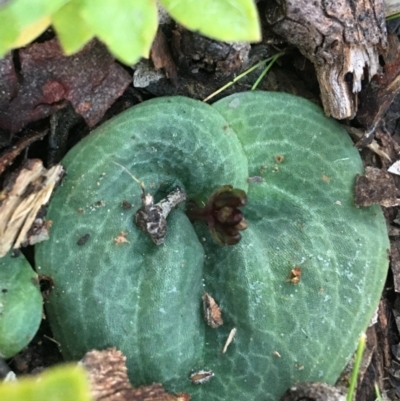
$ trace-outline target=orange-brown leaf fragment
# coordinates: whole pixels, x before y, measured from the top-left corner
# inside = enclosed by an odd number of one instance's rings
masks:
[[[207,293],[205,293],[202,298],[203,302],[204,317],[206,322],[210,327],[215,328],[220,327],[223,323],[223,321],[221,315],[221,310],[217,303],[215,302],[214,298]]]
[[[114,239],[114,243],[117,245],[119,245],[125,243],[129,243],[129,242],[126,237],[127,237],[127,232],[123,232],[123,231],[118,234],[118,236]]]
[[[302,272],[301,268],[297,267],[295,267],[290,271],[290,275],[288,281],[289,282],[290,282],[293,284],[298,284],[300,281]]]
[[[92,395],[95,401],[190,401],[190,396],[186,393],[174,395],[166,393],[163,387],[160,383],[154,383],[148,386],[142,386],[138,388],[132,387],[127,375],[126,358],[122,353],[115,348],[110,348],[104,351],[100,351],[94,350],[86,353],[80,364],[85,368],[88,373]]]

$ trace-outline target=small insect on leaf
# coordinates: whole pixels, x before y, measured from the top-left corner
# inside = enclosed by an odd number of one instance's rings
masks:
[[[215,302],[214,298],[207,293],[205,293],[202,298],[203,302],[204,317],[207,324],[212,328],[216,328],[222,325],[223,321],[221,317],[221,310],[217,303]]]
[[[190,378],[193,384],[202,384],[208,381],[213,377],[214,377],[214,373],[210,370],[200,370],[200,371],[192,373],[190,376]]]

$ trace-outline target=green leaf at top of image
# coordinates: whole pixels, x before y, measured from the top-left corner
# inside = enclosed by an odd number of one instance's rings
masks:
[[[190,30],[197,31],[204,35],[217,40],[226,41],[245,41],[256,42],[261,40],[261,31],[258,13],[254,0],[160,0],[160,2],[174,19],[182,25]]]
[[[118,59],[126,64],[131,65],[138,61],[142,57],[148,57],[151,45],[157,31],[158,19],[158,14],[156,2],[151,0],[83,0],[81,14],[84,19],[98,38],[102,40],[107,46],[111,53],[115,55]]]
[[[144,102],[127,110],[100,126],[76,145],[62,161],[67,176],[51,200],[47,217],[53,221],[50,239],[35,248],[37,271],[52,277],[56,283],[46,306],[48,320],[66,358],[79,359],[89,350],[115,346],[126,355],[129,375],[135,386],[159,382],[170,392],[188,392],[194,401],[249,400],[276,401],[290,385],[303,381],[322,381],[334,383],[354,351],[360,334],[366,329],[379,301],[387,273],[389,244],[385,220],[379,206],[356,208],[354,204],[355,175],[363,173],[363,163],[348,134],[335,120],[326,117],[320,108],[304,99],[281,93],[251,91],[232,95],[210,105],[185,97],[163,97]],[[168,229],[164,245],[158,246],[132,222],[142,203],[142,190],[117,162],[142,181],[157,202],[178,186],[185,191],[189,201],[202,202],[223,184],[247,191],[248,203],[242,210],[249,225],[238,245],[222,247],[214,242],[204,223],[191,223],[185,213],[185,205],[179,205],[168,217]],[[208,327],[202,314],[201,299],[206,290],[221,307],[223,324],[217,328]],[[206,383],[194,386],[189,379],[191,373],[210,369],[215,375]],[[301,279],[297,284],[289,278],[294,267],[301,270]],[[234,327],[237,335],[226,351],[221,352]],[[128,210],[120,206],[125,199],[131,206]],[[83,246],[79,238],[91,236]]]
[[[0,356],[7,358],[11,357],[22,350],[31,340],[37,331],[42,317],[42,296],[39,287],[38,276],[33,270],[28,262],[22,254],[15,258],[8,254],[0,260]]]
[[[78,51],[94,36],[94,32],[82,17],[81,14],[83,0],[72,0],[62,7],[55,13],[52,16],[53,26],[56,31],[61,44],[66,54],[70,55]]]
[[[37,37],[50,23],[49,16],[53,13],[69,0],[9,0],[6,4],[0,7],[0,58],[10,50],[27,44]]]
[[[16,382],[10,382],[0,383],[0,400],[9,401],[93,401],[90,392],[89,383],[83,368],[75,365],[61,365],[47,370],[36,376],[21,378]]]
[[[37,21],[44,17],[49,16],[55,12],[70,0],[9,0],[3,8],[5,10],[9,10],[14,17],[18,28],[20,30]]]
[[[12,46],[13,42],[17,39],[19,32],[15,19],[11,12],[0,7],[0,22],[1,20],[0,27],[0,58],[2,58],[9,50]]]

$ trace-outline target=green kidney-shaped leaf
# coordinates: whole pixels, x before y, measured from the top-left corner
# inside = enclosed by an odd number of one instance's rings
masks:
[[[103,0],[100,2],[96,0],[83,0],[81,15],[96,35],[99,38],[107,45],[109,49],[118,59],[127,64],[133,64],[138,61],[141,56],[147,57],[153,40],[156,33],[158,20],[156,3],[151,0]]]
[[[256,6],[254,0],[204,0],[200,2],[191,0],[160,0],[160,2],[174,19],[187,28],[201,33],[214,39],[225,41],[248,41],[255,42],[261,40],[261,30]]]
[[[357,209],[352,202],[355,175],[362,172],[361,160],[349,137],[335,121],[325,117],[319,108],[303,99],[280,93],[250,93],[234,94],[210,106],[201,102],[180,97],[155,99],[134,107],[101,126],[74,148],[64,159],[68,175],[51,202],[48,215],[53,221],[51,241],[39,245],[37,252],[38,271],[51,275],[56,283],[48,308],[49,321],[67,359],[80,358],[89,349],[116,346],[126,354],[130,377],[135,385],[162,381],[169,391],[190,393],[193,400],[276,400],[290,384],[305,380],[334,382],[354,349],[359,335],[366,328],[380,297],[388,265],[386,227],[380,207]],[[249,225],[239,245],[222,247],[214,243],[203,224],[190,224],[181,205],[169,215],[166,243],[158,247],[132,223],[133,214],[141,205],[141,189],[115,162],[120,163],[145,183],[147,189],[159,199],[176,186],[184,188],[189,198],[202,202],[219,186],[229,184],[248,191],[249,205],[244,209]],[[215,330],[207,326],[202,316],[201,297],[205,291],[209,292],[221,306],[224,324]],[[189,375],[199,370],[212,370],[216,376],[203,385],[190,384]],[[295,267],[302,269],[301,281],[296,285],[289,281],[290,271]],[[223,355],[221,351],[232,328],[237,328],[235,339]],[[83,245],[78,245],[78,240],[89,233],[89,240]],[[133,205],[129,210],[120,207],[124,199]]]
[[[39,287],[37,275],[23,256],[13,258],[9,254],[0,259],[0,356],[7,358],[11,357],[23,349],[31,340],[36,333],[40,323],[42,315],[42,298]]]

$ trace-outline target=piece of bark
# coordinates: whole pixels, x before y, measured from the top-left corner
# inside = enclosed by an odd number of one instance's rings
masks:
[[[65,105],[67,100],[72,104],[76,112],[82,115],[88,125],[93,126],[98,122],[110,106],[124,91],[131,81],[129,74],[120,66],[116,64],[104,45],[95,40],[86,45],[81,51],[71,56],[65,56],[57,40],[53,39],[42,43],[34,43],[25,48],[15,51],[15,57],[19,56],[21,82],[16,81],[16,67],[10,63],[10,59],[0,60],[0,72],[5,86],[4,93],[0,93],[0,127],[13,133],[18,132],[28,123],[49,116]]]
[[[229,77],[233,74],[236,74],[242,70],[248,59],[251,48],[250,43],[240,42],[227,43],[210,39],[188,30],[178,25],[172,33],[171,47],[174,58],[179,68],[180,73],[189,74],[196,72],[199,76],[203,72],[207,72],[206,76],[209,81],[209,73],[215,73],[216,79],[225,79]]]
[[[48,202],[55,187],[61,178],[64,171],[62,165],[57,165],[48,170],[43,167],[41,160],[34,159],[26,161],[20,170],[13,174],[12,178],[0,195],[0,257],[4,256],[11,248],[18,249],[21,245],[37,243],[39,238],[46,237],[45,232],[49,226],[44,220],[40,226],[35,227],[33,232],[30,231],[42,206]],[[36,232],[38,237],[34,237]]]
[[[161,384],[155,383],[137,388],[133,388],[130,383],[127,374],[127,369],[125,364],[126,358],[122,353],[115,348],[110,348],[104,351],[100,351],[94,350],[87,353],[79,363],[88,372],[92,395],[95,401],[190,401],[190,396],[186,393],[174,395],[166,393]]]
[[[379,156],[380,156],[381,161],[389,162],[389,164],[392,160],[388,153],[386,153],[386,149],[378,143],[375,139],[371,138],[366,144],[362,144],[361,148],[362,147],[366,147]],[[357,142],[356,147],[360,143],[365,135],[365,131],[359,128],[348,126],[342,125],[345,130],[346,130],[353,140]]]
[[[399,156],[400,152],[400,144],[396,141],[388,130],[383,127],[377,129],[375,133],[375,139],[378,140],[381,145],[381,147],[385,154],[389,157],[381,159],[381,169],[388,169]]]
[[[161,28],[159,28],[156,35],[151,48],[150,56],[153,63],[156,71],[162,69],[166,72],[166,77],[169,78],[176,86],[178,80],[177,69],[174,61],[171,55],[167,40]]]
[[[385,64],[382,72],[374,76],[366,88],[361,93],[359,97],[359,109],[357,113],[357,120],[365,127],[367,132],[374,132],[386,112],[396,96],[400,91],[400,44],[397,35],[392,34],[388,36],[388,49],[384,56]]]
[[[380,204],[381,206],[388,207],[398,205],[397,192],[396,186],[392,175],[382,170],[371,167],[366,167],[365,172],[365,176],[357,175],[356,179],[355,194],[355,205],[358,207],[362,207],[369,206],[373,204]]]
[[[298,47],[301,52],[313,62],[320,86],[321,96],[325,113],[338,119],[353,118],[357,109],[357,94],[361,89],[361,80],[366,79],[370,80],[379,70],[379,54],[385,49],[387,44],[384,8],[383,0],[370,0],[362,1],[344,0],[340,2],[319,0],[310,2],[306,0],[300,1],[276,0],[266,3],[266,17],[274,32],[282,37],[288,42]]]
[[[0,175],[4,172],[6,168],[12,164],[14,160],[22,151],[28,147],[33,143],[38,140],[42,140],[46,135],[48,131],[44,131],[40,132],[34,132],[21,138],[15,145],[6,149],[0,156]]]
[[[400,293],[400,240],[395,240],[391,242],[390,257],[391,264],[390,264],[393,274],[394,288],[395,292]]]

